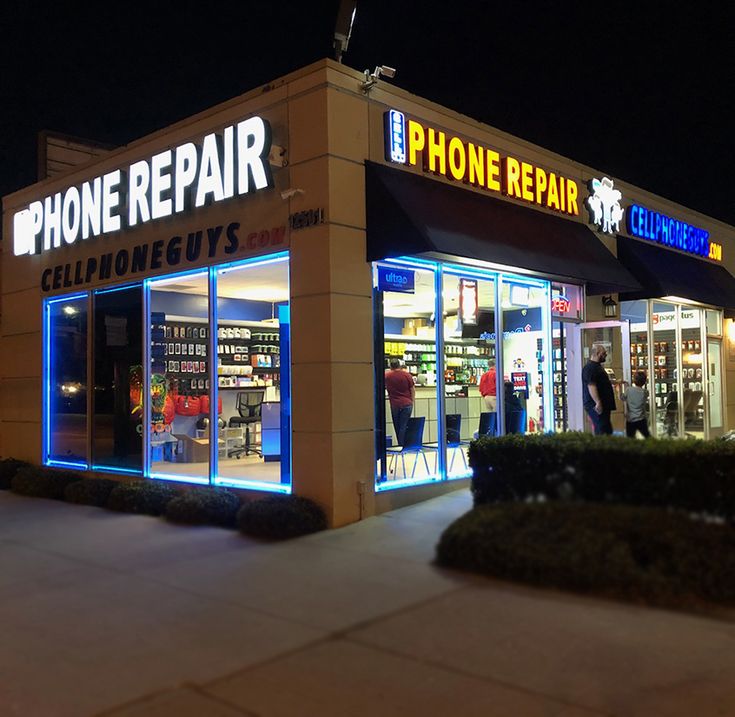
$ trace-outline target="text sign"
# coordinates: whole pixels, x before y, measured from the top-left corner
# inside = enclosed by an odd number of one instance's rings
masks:
[[[34,254],[138,225],[272,186],[272,178],[268,157],[271,146],[271,130],[268,121],[256,116],[204,137],[200,145],[188,142],[132,164],[125,170],[118,169],[31,203],[27,208],[15,213],[13,223],[13,246],[15,255]]]
[[[633,236],[651,241],[692,254],[717,261],[722,261],[722,245],[711,241],[707,231],[659,213],[634,203],[628,207],[626,214],[627,232]]]
[[[527,399],[528,397],[528,372],[511,372],[511,378],[513,385],[514,392],[523,393]]]
[[[413,119],[406,120],[402,112],[392,109],[384,114],[385,157],[390,162],[412,166],[421,166],[424,172],[439,175],[449,180],[463,182],[491,192],[501,193],[509,197],[551,209],[570,216],[579,216],[579,190],[576,181],[496,150],[429,126]]]
[[[415,276],[414,271],[405,269],[399,269],[392,267],[378,265],[378,290],[383,291],[407,293],[414,293],[415,289]]]

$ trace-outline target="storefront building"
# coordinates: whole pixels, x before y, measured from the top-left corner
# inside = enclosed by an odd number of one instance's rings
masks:
[[[648,373],[652,429],[660,437],[716,437],[735,425],[735,335],[729,312],[735,307],[735,229],[383,83],[364,90],[364,75],[327,59],[90,162],[4,198],[0,454],[95,473],[304,495],[322,503],[335,527],[452,489],[468,479],[466,444],[475,434],[585,430],[580,371],[593,341],[607,344],[613,378],[620,383],[638,369]],[[399,445],[384,373],[396,358],[415,381],[415,399]]]

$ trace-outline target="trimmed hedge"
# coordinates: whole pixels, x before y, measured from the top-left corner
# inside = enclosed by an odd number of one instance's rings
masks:
[[[106,507],[114,511],[159,516],[165,512],[167,504],[178,495],[178,490],[168,485],[146,480],[118,484],[110,493]]]
[[[275,495],[245,503],[240,509],[237,515],[238,528],[242,533],[256,537],[279,540],[292,538],[327,529],[327,520],[323,509],[317,504],[306,498],[290,495]]]
[[[230,491],[222,489],[192,489],[176,497],[167,504],[164,517],[173,522],[196,525],[214,525],[223,527],[234,528],[236,524],[236,516],[241,504],[238,496]]]
[[[584,505],[565,503],[529,503],[479,506],[458,519],[444,531],[437,547],[437,562],[441,565],[542,586],[563,588],[661,604],[685,606],[704,600],[722,603],[735,603],[735,530],[730,526],[694,520],[681,513],[662,509],[612,505]]]
[[[82,480],[82,475],[69,471],[27,465],[18,469],[11,481],[11,490],[25,496],[48,498],[56,500],[64,500],[65,489],[71,484]]]
[[[0,460],[0,490],[10,490],[12,480],[19,469],[30,466],[30,463],[12,458],[8,458]]]
[[[75,482],[67,486],[64,493],[64,498],[67,502],[101,507],[105,507],[111,493],[120,483],[114,480],[102,478],[91,478]]]
[[[713,514],[729,521],[735,520],[735,443],[727,441],[632,440],[624,437],[596,436],[580,433],[512,435],[496,438],[482,438],[470,443],[469,458],[473,472],[472,489],[475,505],[504,501],[517,501],[540,496],[553,500],[574,500],[656,506],[669,506],[693,512]]]

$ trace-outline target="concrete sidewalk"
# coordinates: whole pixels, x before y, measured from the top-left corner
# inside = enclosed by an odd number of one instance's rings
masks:
[[[440,530],[471,506],[465,490],[340,529],[281,544],[260,544],[223,529],[175,527],[159,519],[123,515],[0,492],[0,714],[27,717],[236,717],[318,717],[500,715],[531,717],[557,715],[684,716],[735,715],[735,623],[542,591],[440,570],[430,564]]]

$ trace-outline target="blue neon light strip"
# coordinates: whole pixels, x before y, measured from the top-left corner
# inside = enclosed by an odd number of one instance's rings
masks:
[[[48,305],[56,303],[73,301],[81,299],[86,299],[88,296],[88,292],[83,292],[79,293],[53,297],[44,300]]]
[[[158,473],[150,473],[148,477],[155,480],[163,480],[175,482],[181,482],[205,485],[209,484],[209,478],[187,475],[166,474]]]
[[[86,470],[88,467],[87,463],[81,462],[65,461],[61,460],[51,459],[47,459],[45,462],[46,465],[51,466],[80,469]]]
[[[104,288],[95,290],[94,293],[95,295],[99,295],[108,294],[128,290],[132,288],[139,287],[142,285],[142,282],[133,282],[121,285],[110,288]]]
[[[255,257],[248,259],[240,260],[224,264],[217,265],[213,268],[219,273],[224,273],[247,266],[251,268],[258,266],[284,262],[288,260],[289,256],[288,252],[278,252],[280,253],[269,255],[266,257]]]
[[[142,476],[143,474],[142,469],[135,469],[120,467],[113,466],[95,465],[90,466],[90,470],[101,472],[118,473]]]
[[[439,476],[422,479],[407,479],[392,481],[387,481],[376,485],[376,492],[382,492],[407,487],[430,484],[433,483],[441,483],[443,479]]]
[[[286,494],[291,494],[291,484],[265,482],[235,478],[231,479],[217,477],[214,482],[216,486],[258,490]]]

